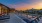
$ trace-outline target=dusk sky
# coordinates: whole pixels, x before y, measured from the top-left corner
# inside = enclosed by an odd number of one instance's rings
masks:
[[[42,7],[42,0],[0,0],[0,4],[1,3],[11,8],[15,8],[17,10],[24,10],[33,8],[36,9],[41,9]]]

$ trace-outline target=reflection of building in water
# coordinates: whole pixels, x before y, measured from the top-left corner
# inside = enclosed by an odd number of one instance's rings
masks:
[[[9,7],[6,6],[0,3],[0,14],[9,13]]]

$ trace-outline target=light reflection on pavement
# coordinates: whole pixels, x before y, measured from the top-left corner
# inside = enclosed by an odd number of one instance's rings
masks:
[[[42,23],[42,16],[40,20],[38,23]]]
[[[26,23],[26,22],[22,20],[22,19],[15,15],[11,13],[10,14],[10,19],[2,20],[0,20],[0,23]]]

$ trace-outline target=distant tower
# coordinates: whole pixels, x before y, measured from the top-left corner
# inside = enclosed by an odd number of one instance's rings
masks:
[[[34,9],[36,8],[31,8]]]

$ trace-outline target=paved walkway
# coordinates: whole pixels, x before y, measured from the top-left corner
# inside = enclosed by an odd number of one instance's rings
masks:
[[[24,21],[15,14],[14,13],[10,13],[10,19],[7,21],[8,20],[0,21],[0,23],[27,23]]]
[[[42,16],[40,20],[38,23],[42,23]]]

